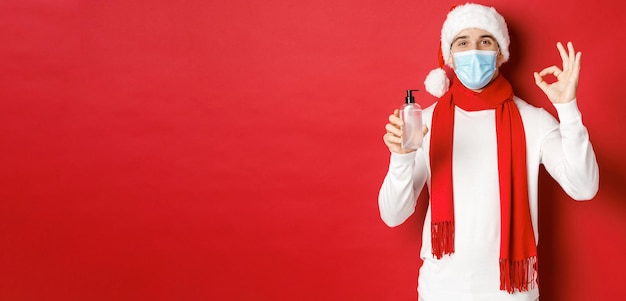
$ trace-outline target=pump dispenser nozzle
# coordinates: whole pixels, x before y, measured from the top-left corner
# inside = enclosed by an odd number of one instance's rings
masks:
[[[420,90],[405,90],[407,91],[407,95],[405,101],[407,104],[410,103],[415,103],[415,100],[412,94],[412,92],[416,92]]]

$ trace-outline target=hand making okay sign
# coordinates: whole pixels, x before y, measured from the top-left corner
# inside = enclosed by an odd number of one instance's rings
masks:
[[[562,69],[559,69],[556,65],[546,68],[539,72],[534,72],[535,81],[538,87],[542,89],[552,103],[566,103],[576,99],[576,91],[578,83],[581,63],[581,52],[575,52],[572,42],[568,42],[567,51],[559,41],[557,45],[558,50],[562,59]],[[552,83],[547,83],[543,77],[549,74],[553,75],[558,79]]]

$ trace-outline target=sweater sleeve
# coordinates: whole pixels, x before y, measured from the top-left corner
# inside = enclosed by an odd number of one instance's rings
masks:
[[[582,117],[575,100],[565,104],[554,104],[561,123],[559,123],[551,116],[547,116],[548,133],[542,143],[542,162],[548,172],[560,185],[569,196],[577,201],[588,200],[594,197],[598,190],[599,182],[599,172],[594,151],[590,142],[588,132],[582,121]]]
[[[379,192],[378,204],[382,220],[390,227],[394,227],[400,225],[414,213],[417,199],[426,181],[428,173],[425,154],[424,150],[420,148],[415,152],[404,154],[391,153],[389,168]]]

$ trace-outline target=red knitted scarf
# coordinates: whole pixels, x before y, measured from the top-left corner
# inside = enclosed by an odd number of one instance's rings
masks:
[[[528,194],[525,135],[520,113],[513,100],[512,86],[501,74],[480,93],[467,89],[455,78],[449,90],[438,102],[434,109],[432,120],[430,158],[432,171],[431,194],[431,215],[432,251],[434,256],[439,259],[445,254],[452,254],[454,250],[454,216],[452,152],[455,105],[466,111],[495,109],[500,197],[501,217],[500,274],[500,289],[511,293],[525,291],[532,287],[537,276],[537,253],[530,213]]]

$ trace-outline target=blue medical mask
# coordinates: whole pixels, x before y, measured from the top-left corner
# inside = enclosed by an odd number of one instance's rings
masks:
[[[496,51],[478,50],[470,50],[454,53],[453,53],[455,69],[455,73],[464,86],[470,89],[475,90],[485,87],[490,81],[495,73],[497,52]]]

